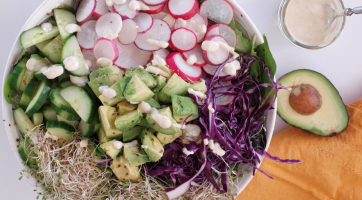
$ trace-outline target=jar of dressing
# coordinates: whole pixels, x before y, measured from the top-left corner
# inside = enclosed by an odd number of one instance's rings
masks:
[[[345,9],[342,0],[282,0],[278,13],[279,25],[281,31],[288,40],[295,45],[307,49],[319,49],[327,46],[334,42],[338,37],[343,29],[345,22],[345,16],[336,18],[329,26],[328,20],[330,20],[332,8],[337,12]]]

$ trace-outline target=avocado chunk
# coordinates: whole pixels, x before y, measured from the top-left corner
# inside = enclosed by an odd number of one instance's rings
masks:
[[[206,83],[204,79],[200,79],[199,81],[192,84],[193,88],[195,91],[199,91],[205,94],[207,92],[207,88]]]
[[[135,110],[124,114],[122,114],[116,117],[115,121],[115,125],[118,131],[124,131],[136,126],[143,116],[143,114],[137,110]]]
[[[151,128],[150,124],[149,124],[145,118],[142,118],[139,123],[138,125],[143,127],[146,128]]]
[[[104,131],[106,137],[110,139],[116,138],[122,136],[122,132],[116,129],[115,124],[115,120],[117,116],[116,108],[109,106],[100,106],[98,110],[100,119],[101,119],[101,124]]]
[[[181,78],[176,74],[173,74],[169,80],[168,80],[166,85],[160,92],[158,96],[158,99],[162,102],[167,103],[171,103],[171,95],[174,95],[172,94],[183,96],[187,94],[188,93],[187,90],[192,87],[192,85],[188,83]]]
[[[129,83],[128,83],[124,92],[124,95],[128,102],[141,102],[150,98],[153,96],[154,96],[154,94],[145,84],[137,75],[134,75]]]
[[[152,107],[158,109],[160,109],[161,106],[160,105],[155,99],[151,98],[150,99],[143,101],[147,103]]]
[[[164,76],[158,75],[156,79],[157,81],[157,87],[156,87],[151,90],[154,92],[155,96],[153,97],[157,102],[158,100],[158,95],[161,90],[166,86],[166,80],[167,80]]]
[[[100,68],[92,72],[89,76],[89,80],[91,81],[98,78],[105,76],[116,75],[114,76],[119,76],[120,73],[122,78],[123,74],[124,76],[124,72],[122,70],[115,66],[106,66],[108,67]]]
[[[148,156],[150,161],[155,162],[156,162],[162,158],[164,150],[163,146],[159,140],[150,132],[146,130],[144,130],[141,135],[141,140],[143,145],[147,145],[148,148],[145,149],[145,151]]]
[[[107,86],[111,86],[122,78],[124,73],[122,70],[115,66],[109,66],[107,67],[98,69],[91,73],[89,77],[90,77],[90,81],[88,83],[89,86],[97,97],[98,97],[102,94],[99,91],[99,87],[107,85]]]
[[[173,119],[171,111],[172,110],[168,107],[166,107],[159,110],[158,109],[159,114],[164,115],[170,118],[171,122],[171,127],[167,129],[165,129],[161,128],[158,124],[152,117],[150,113],[147,114],[146,118],[147,122],[152,129],[156,130],[156,131],[167,135],[171,135],[176,133],[180,131],[180,129],[173,126],[173,124],[174,124],[178,123]]]
[[[124,100],[120,102],[119,102],[116,107],[119,114],[121,114],[129,112],[136,109],[139,106],[136,104],[132,104],[127,101],[128,100]]]
[[[99,131],[98,132],[98,139],[99,143],[104,143],[109,141],[109,140],[105,135],[105,131],[104,133],[103,127],[100,127]]]
[[[129,68],[128,70],[127,68],[125,75],[128,76],[132,77],[136,75],[145,83],[147,87],[151,88],[151,89],[157,86],[157,82],[155,78],[149,73],[144,69],[138,68]]]
[[[349,119],[346,108],[338,92],[331,82],[326,77],[319,73],[311,70],[304,69],[302,70],[296,70],[285,75],[278,80],[278,84],[287,87],[291,87],[293,91],[283,90],[278,90],[278,103],[277,110],[280,117],[289,124],[321,136],[333,136],[342,132],[347,128]]]
[[[124,100],[124,91],[126,86],[131,79],[132,78],[127,76],[118,81],[110,87],[112,89],[116,91],[117,95],[113,98],[109,99],[105,96],[103,94],[99,96],[99,98],[104,106],[105,105],[113,106],[120,102],[120,101]]]
[[[138,137],[142,132],[145,128],[145,127],[140,126],[136,126],[134,127],[133,127],[127,130],[123,131],[123,142],[128,142]]]
[[[159,132],[157,133],[157,137],[163,145],[165,145],[171,143],[175,140],[181,136],[182,136],[182,130],[180,130],[180,131],[172,135],[169,135],[163,134]]]
[[[184,121],[189,115],[190,117],[187,120],[187,123],[188,122],[198,118],[199,116],[198,107],[190,97],[185,97],[176,95],[172,95],[171,97],[172,101],[172,108],[173,118],[179,123],[183,123]],[[196,115],[194,115],[190,116],[191,114],[193,114],[196,113]]]
[[[124,156],[128,161],[131,164],[135,163],[136,166],[138,166],[148,162],[150,162],[150,161],[147,155],[144,150],[145,149],[140,148],[140,146],[130,147],[126,147],[125,145],[123,152]]]
[[[116,149],[113,147],[113,143],[117,140],[114,139],[114,140],[109,141],[100,145],[100,148],[103,149],[104,152],[114,160],[115,159],[116,159],[118,155],[121,151],[121,149]]]
[[[130,164],[126,158],[122,156],[121,156],[116,159],[112,161],[111,166],[110,166],[112,170],[118,179],[118,180],[123,181],[129,181],[127,180],[137,181],[140,175],[139,174],[139,168],[137,167],[137,163]]]

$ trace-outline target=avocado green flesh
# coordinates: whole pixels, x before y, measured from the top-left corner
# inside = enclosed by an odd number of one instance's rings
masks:
[[[347,128],[348,122],[348,114],[345,106],[338,92],[329,80],[321,74],[310,70],[297,70],[285,75],[279,79],[278,83],[286,87],[293,87],[302,84],[308,84],[313,86],[319,93],[322,99],[322,105],[315,113],[308,115],[303,115],[298,113],[290,106],[289,99],[290,92],[287,90],[279,90],[277,95],[278,99],[278,105],[277,107],[278,113],[283,120],[292,125],[321,136],[328,136],[340,133]]]
[[[141,102],[145,100],[149,99],[154,96],[154,94],[145,84],[137,75],[134,75],[130,81],[127,85],[124,92],[124,95],[128,102]]]
[[[187,122],[191,121],[198,118],[199,117],[198,108],[196,104],[194,102],[190,97],[185,97],[176,95],[172,95],[171,100],[172,98],[172,108],[173,118],[179,123],[183,123],[186,118],[189,117],[187,120]],[[196,113],[196,114],[191,116],[189,115],[193,114]]]
[[[136,75],[145,83],[147,87],[151,88],[151,89],[157,86],[157,82],[155,78],[149,73],[144,69],[138,68],[129,68],[128,70],[127,68],[125,75],[133,77],[135,75]]]
[[[178,95],[183,96],[187,94],[187,90],[192,87],[192,85],[186,82],[175,73],[171,77],[167,82],[166,86],[164,86],[158,95],[158,99],[162,102],[167,103],[171,103],[171,95]]]

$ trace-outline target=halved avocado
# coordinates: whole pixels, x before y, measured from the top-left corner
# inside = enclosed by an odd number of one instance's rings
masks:
[[[278,99],[278,103],[277,110],[280,117],[289,124],[313,133],[320,136],[333,136],[342,132],[347,128],[349,119],[346,108],[338,92],[331,82],[326,77],[319,73],[311,70],[304,69],[293,71],[285,75],[278,80],[278,84],[287,87],[291,87],[292,91],[284,90],[279,90],[277,95]]]

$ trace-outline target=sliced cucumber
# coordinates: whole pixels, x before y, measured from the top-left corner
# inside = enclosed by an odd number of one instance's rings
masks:
[[[22,92],[24,92],[26,87],[31,80],[33,79],[34,75],[34,73],[33,72],[26,69],[25,70],[24,75],[21,82],[19,89]]]
[[[18,104],[16,100],[15,101],[15,97],[16,97],[18,93],[14,90],[13,91],[10,87],[10,80],[12,75],[10,74],[7,79],[4,85],[4,96],[6,100],[9,104]]]
[[[53,25],[57,25],[56,21],[54,16],[51,16],[46,20]]]
[[[62,49],[64,42],[61,36],[62,35],[59,35],[55,38],[45,46],[43,48],[41,51],[52,63],[61,63],[61,55]]]
[[[89,75],[89,69],[86,69],[85,66],[86,65],[81,49],[75,36],[70,36],[67,41],[65,41],[62,51],[61,60],[62,63],[64,59],[70,56],[76,56],[79,62],[79,67],[77,70],[73,71],[68,71],[69,74],[76,76],[80,76],[80,77]]]
[[[59,30],[57,26],[53,26],[51,31],[47,32],[44,31],[41,27],[42,26],[37,26],[35,27],[23,32],[20,37],[20,42],[24,49],[25,49],[34,45],[41,42],[45,41],[58,35],[59,34]]]
[[[47,40],[46,40],[42,42],[36,44],[35,46],[41,51],[42,51],[42,50],[47,44],[53,40],[52,38]]]
[[[72,85],[74,84],[70,81],[69,77],[68,79],[65,79],[60,82],[62,83],[59,83],[59,86],[62,88],[64,88],[68,86]]]
[[[34,145],[28,136],[27,138],[22,138],[19,142],[18,152],[21,158],[27,166],[28,166],[33,169],[37,169],[38,168],[39,160],[37,159],[37,155],[33,148],[34,146]]]
[[[14,114],[14,119],[16,124],[19,129],[20,132],[23,136],[30,131],[35,127],[31,120],[29,118],[25,113],[23,109],[21,108],[19,108],[15,110],[13,116]]]
[[[76,112],[82,119],[84,122],[89,123],[93,120],[96,115],[97,111],[97,108],[95,102],[92,98],[88,93],[87,91],[82,88],[78,86],[73,85],[67,87],[60,90],[60,94],[72,107]]]
[[[56,78],[57,83],[61,83],[63,80],[68,79],[69,81],[69,75],[65,73],[62,74],[62,75]]]
[[[95,119],[95,120],[88,124],[82,120],[80,121],[79,126],[79,130],[81,134],[85,137],[91,137],[94,133],[98,131],[100,126],[100,121],[98,115]],[[98,130],[96,129],[97,127],[98,129]]]
[[[40,71],[36,71],[38,72],[34,72],[34,75],[37,80],[45,80],[48,78]]]
[[[76,129],[77,129],[79,125],[79,121],[73,121],[67,120],[63,117],[59,115],[57,115],[58,122],[59,121],[61,121],[66,123],[72,126]]]
[[[58,121],[48,121],[46,125],[47,131],[52,135],[56,136],[61,139],[68,140],[70,140],[72,137],[72,133],[75,132],[75,129],[70,125],[64,122]]]
[[[73,34],[74,33],[68,33],[65,29],[65,27],[69,24],[77,24],[76,19],[74,14],[68,10],[59,8],[57,8],[53,10],[57,25],[59,29],[59,32],[63,40],[67,39],[69,36]]]
[[[77,114],[70,104],[59,94],[59,92],[61,88],[57,87],[58,88],[53,89],[50,95],[50,101],[58,108],[66,111],[73,114]]]
[[[34,113],[31,118],[34,125],[35,126],[37,126],[43,123],[43,113],[41,112],[36,112],[38,113]]]
[[[11,74],[10,83],[10,88],[15,91],[20,92],[20,89],[22,82],[26,69],[26,64],[29,58],[28,57],[24,57],[16,66]]]
[[[29,104],[34,93],[37,85],[39,81],[35,78],[33,78],[27,85],[21,97],[19,105],[21,107],[24,109],[26,109]]]
[[[78,114],[73,114],[68,112],[64,110],[59,108],[52,103],[51,104],[52,108],[55,110],[56,114],[56,115],[60,115],[61,116],[65,119],[69,121],[75,121],[80,120],[80,116],[79,118]]]
[[[25,112],[26,114],[26,115],[30,116],[37,112],[43,105],[47,99],[51,91],[52,83],[50,80],[42,80],[38,85],[34,94]]]
[[[45,106],[44,108],[43,106],[42,112],[44,117],[46,121],[57,121],[57,115],[55,109],[49,106]]]

